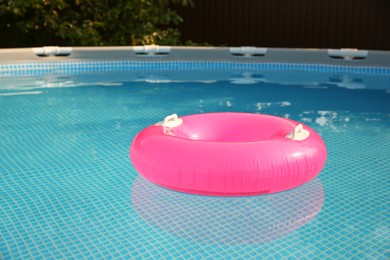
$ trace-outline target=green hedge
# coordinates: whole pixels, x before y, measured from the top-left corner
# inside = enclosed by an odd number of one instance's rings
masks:
[[[175,45],[181,44],[180,33],[176,27],[183,20],[173,8],[174,5],[193,6],[193,0],[68,0],[0,0],[0,29],[3,35],[8,35],[8,43],[15,47],[53,45],[90,46],[146,45],[144,44]]]

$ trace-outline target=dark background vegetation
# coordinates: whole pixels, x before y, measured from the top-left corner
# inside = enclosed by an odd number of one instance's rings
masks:
[[[0,0],[0,43],[2,47],[20,47],[49,45],[96,46],[140,45],[149,44],[174,45],[180,44],[180,34],[177,28],[182,19],[174,8],[178,6],[191,6],[193,0]]]
[[[22,47],[52,45],[73,46],[107,46],[155,44],[166,45],[208,45],[281,47],[298,48],[353,48],[379,50],[390,50],[390,0],[0,0],[0,47]]]

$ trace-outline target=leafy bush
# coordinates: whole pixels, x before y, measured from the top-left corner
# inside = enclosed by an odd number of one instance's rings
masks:
[[[58,45],[87,46],[102,46],[158,44],[163,45],[180,45],[180,33],[176,27],[183,20],[172,7],[173,5],[192,6],[194,0],[0,0],[0,31],[5,32],[10,36],[10,44],[15,47],[28,46]]]

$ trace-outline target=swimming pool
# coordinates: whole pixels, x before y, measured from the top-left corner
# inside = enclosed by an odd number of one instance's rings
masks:
[[[3,62],[0,66],[0,124],[1,190],[0,203],[1,257],[5,259],[94,259],[98,258],[127,259],[260,259],[265,258],[322,259],[389,259],[390,229],[389,225],[390,119],[390,66],[368,64],[351,61],[312,62],[307,56],[300,59],[285,57],[286,62],[281,62],[276,54],[275,61],[241,57],[227,60],[216,55],[210,61],[189,53],[189,61],[163,57],[119,59],[123,54],[113,54],[117,59],[88,59],[90,53],[85,51],[79,60],[67,60],[50,56],[37,60],[25,56],[16,62]],[[173,113],[181,114],[232,111],[271,114],[304,122],[321,134],[327,146],[328,158],[325,168],[316,179],[294,190],[263,196],[228,198],[197,196],[170,191],[152,184],[137,175],[128,157],[129,147],[135,135],[144,128]]]

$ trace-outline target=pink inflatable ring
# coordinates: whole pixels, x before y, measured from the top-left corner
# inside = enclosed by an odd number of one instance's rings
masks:
[[[297,187],[307,182],[316,176],[323,169],[326,159],[326,147],[320,136],[312,129],[295,121],[275,116],[244,113],[208,113],[185,116],[178,118],[175,114],[165,118],[164,121],[148,127],[140,132],[135,138],[130,149],[130,156],[135,169],[148,180],[169,189],[194,194],[224,196],[237,196],[265,194],[283,191]]]

